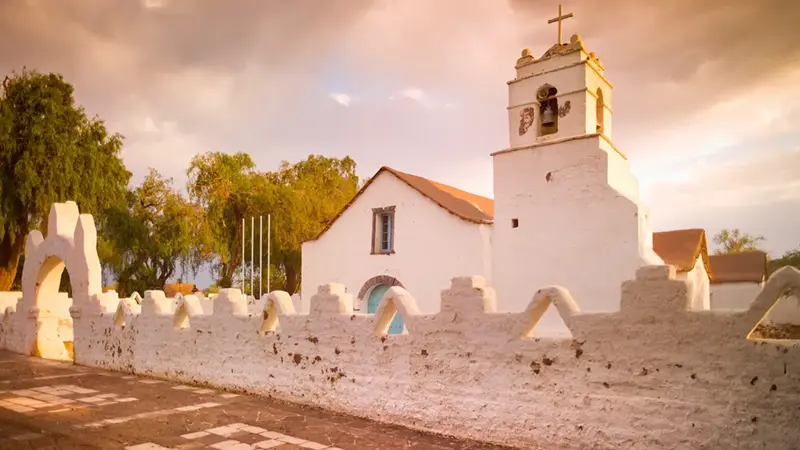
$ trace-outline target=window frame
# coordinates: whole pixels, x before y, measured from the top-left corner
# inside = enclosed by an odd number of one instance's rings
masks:
[[[373,208],[372,223],[371,250],[371,255],[390,255],[395,253],[395,205],[385,207]],[[384,231],[384,217],[388,218],[388,227],[385,233]],[[388,236],[387,237],[388,248],[384,249],[384,233]]]

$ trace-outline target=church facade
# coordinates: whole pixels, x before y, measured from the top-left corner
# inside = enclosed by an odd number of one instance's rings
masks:
[[[332,282],[343,283],[354,297],[356,310],[373,313],[385,290],[392,286],[401,286],[423,298],[436,301],[418,301],[422,313],[438,312],[440,291],[448,286],[450,278],[459,273],[488,274],[491,269],[491,248],[492,200],[383,166],[316,239],[304,243],[302,249],[302,309],[307,311],[309,299],[321,284]]]
[[[708,310],[710,269],[704,230],[683,230],[653,234],[648,208],[639,200],[638,183],[624,154],[612,143],[612,87],[596,54],[588,52],[577,34],[566,44],[556,44],[536,60],[526,48],[516,63],[516,77],[508,83],[509,147],[492,154],[494,174],[494,201],[384,166],[316,240],[304,243],[302,286],[304,309],[319,284],[331,282],[344,282],[362,312],[372,313],[388,285],[402,285],[415,297],[422,313],[438,312],[441,291],[453,275],[483,275],[496,292],[499,310],[522,311],[535,295],[527,286],[561,285],[567,287],[583,311],[617,311],[622,281],[633,279],[638,266],[671,263],[691,283],[694,308]],[[562,336],[567,330],[554,310],[548,311],[537,326],[538,335]],[[402,332],[402,324],[397,322],[391,331]]]

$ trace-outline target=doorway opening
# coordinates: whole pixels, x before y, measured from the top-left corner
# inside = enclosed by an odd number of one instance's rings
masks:
[[[49,256],[41,266],[37,279],[37,285],[35,303],[39,311],[39,322],[37,328],[33,355],[46,359],[74,361],[74,336],[73,321],[69,311],[73,303],[73,291],[70,278],[63,261],[58,256]]]

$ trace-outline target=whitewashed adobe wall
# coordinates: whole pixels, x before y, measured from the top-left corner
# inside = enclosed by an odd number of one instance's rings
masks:
[[[15,308],[19,299],[23,296],[21,291],[10,291],[8,292],[0,292],[0,313],[4,312],[9,307]]]
[[[595,136],[538,147],[494,154],[495,218],[492,237],[493,257],[493,285],[497,291],[501,310],[520,311],[527,305],[530,286],[553,284],[568,286],[580,306],[589,311],[616,311],[619,307],[620,283],[634,277],[639,266],[662,262],[651,249],[652,237],[645,239],[640,229],[648,224],[637,218],[647,210],[638,203],[638,186],[624,159],[600,137]],[[566,330],[557,316],[550,313],[543,318],[542,328],[561,336]],[[518,228],[512,228],[512,219],[518,219]],[[576,267],[592,267],[576,273]]]
[[[678,279],[686,280],[689,287],[692,304],[692,309],[697,310],[707,310],[711,309],[711,289],[708,275],[701,254],[695,262],[695,264],[691,271],[676,275]],[[750,294],[748,305],[758,294],[758,290]]]
[[[800,300],[796,294],[788,294],[781,297],[767,316],[766,321],[774,324],[783,325],[800,325]]]
[[[91,297],[101,292],[101,267],[97,253],[96,230],[92,215],[80,214],[76,202],[54,203],[49,212],[46,239],[37,229],[28,234],[25,249],[25,262],[22,275],[22,296],[13,308],[5,308],[3,322],[6,327],[0,336],[0,346],[19,353],[39,356],[50,359],[71,360],[70,349],[72,334],[71,303],[88,304]],[[68,268],[74,298],[71,302],[66,294],[58,292],[62,274]]]
[[[407,426],[528,448],[650,449],[655,448],[793,449],[800,440],[797,406],[800,402],[800,348],[798,341],[756,341],[744,339],[783,291],[800,288],[800,271],[786,267],[775,273],[746,311],[692,311],[688,285],[669,266],[648,266],[637,270],[636,279],[623,283],[619,313],[582,313],[566,289],[553,286],[537,290],[525,313],[497,313],[495,294],[481,277],[454,278],[449,289],[441,293],[441,310],[438,314],[420,315],[414,297],[398,286],[387,291],[375,316],[353,312],[353,297],[339,284],[324,284],[312,298],[311,314],[296,314],[289,294],[275,291],[267,297],[263,312],[249,311],[247,299],[237,290],[223,290],[214,300],[213,313],[206,314],[196,296],[188,295],[176,304],[161,291],[148,291],[142,300],[119,299],[114,291],[85,297],[76,295],[73,308],[75,359],[78,364],[246,391]],[[0,347],[30,354],[32,346],[18,346],[35,326],[48,329],[34,338],[48,341],[53,326],[24,297],[14,312],[0,319]],[[537,322],[552,305],[575,338],[566,340],[535,338]],[[395,312],[402,315],[410,333],[401,335],[385,334]],[[37,278],[23,277],[32,284]]]
[[[203,314],[194,296],[186,296],[176,312],[170,313],[172,302],[159,291],[147,291],[141,306],[116,300],[113,292],[94,296],[88,304],[74,308],[76,361],[80,364],[242,390],[408,426],[529,448],[649,449],[654,448],[752,448],[789,449],[800,440],[796,409],[800,396],[800,350],[792,340],[784,343],[747,341],[745,337],[785,285],[800,286],[800,271],[788,268],[776,273],[749,310],[725,314],[691,311],[687,282],[676,279],[673,267],[652,265],[638,270],[637,279],[623,284],[620,313],[581,314],[568,292],[555,286],[538,290],[526,313],[497,313],[494,294],[481,277],[456,278],[443,294],[440,314],[416,315],[415,299],[399,286],[388,291],[376,316],[353,313],[351,297],[340,284],[324,285],[313,298],[310,315],[294,313],[288,293],[270,293],[264,314],[248,314],[246,300],[238,290],[224,290],[215,299],[214,313]],[[573,333],[575,340],[531,339],[538,316],[552,304]],[[403,316],[409,330],[408,335],[385,335],[395,309]],[[2,322],[0,338],[15,331]]]
[[[715,284],[711,286],[711,310],[738,310],[747,309],[763,287],[764,283],[745,282],[733,283]],[[764,319],[764,322],[779,325],[800,325],[800,302],[797,295],[787,292],[777,298],[779,299]]]
[[[420,301],[419,309],[428,314],[439,310],[439,292],[447,286],[446,280],[456,273],[464,273],[486,275],[489,266],[488,253],[485,248],[490,237],[488,227],[466,222],[450,214],[385,170],[371,184],[343,213],[320,239],[303,243],[302,311],[307,311],[310,299],[320,285],[331,282],[342,283],[355,298],[364,284],[373,277],[387,275],[395,278]],[[395,253],[390,255],[371,255],[373,208],[395,205]],[[361,305],[357,300],[356,309],[366,310],[366,297]],[[436,264],[431,263],[428,255],[436,255]],[[347,265],[340,261],[343,254],[347,254]]]
[[[750,304],[762,289],[764,283],[744,282],[732,283],[713,284],[710,289],[711,309],[716,310],[734,310],[747,309]]]

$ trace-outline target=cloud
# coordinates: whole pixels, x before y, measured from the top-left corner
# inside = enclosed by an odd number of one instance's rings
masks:
[[[118,110],[121,90],[152,103],[152,108],[192,130],[224,117],[236,122],[263,107],[281,109],[278,102],[293,102],[283,94],[307,88],[333,61],[365,80],[392,78],[408,86],[422,86],[459,102],[502,111],[506,95],[504,81],[512,77],[512,67],[521,47],[531,47],[539,55],[552,44],[556,28],[545,21],[556,13],[553,4],[523,0],[493,2],[456,0],[393,2],[385,0],[294,1],[290,6],[276,0],[241,0],[234,9],[222,0],[141,1],[67,0],[47,5],[8,0],[0,5],[2,70],[17,68],[22,64],[65,72],[80,90],[82,101],[107,115]],[[565,22],[566,35],[580,30],[588,47],[603,59],[609,77],[617,87],[614,97],[619,144],[627,148],[652,132],[637,125],[657,123],[665,130],[729,97],[769,84],[776,74],[800,57],[800,49],[792,43],[798,32],[791,18],[800,13],[800,4],[771,0],[736,3],[712,0],[699,5],[687,0],[657,4],[627,0],[607,0],[566,6],[576,17]],[[750,25],[769,20],[769,30]],[[228,100],[208,99],[207,90]],[[214,106],[217,117],[205,117]],[[633,156],[644,149],[628,150]]]
[[[795,91],[800,92],[800,70],[788,70],[774,76],[769,83],[754,86],[691,114],[686,114],[671,127],[653,130],[647,129],[649,136],[643,136],[636,141],[639,146],[647,148],[647,163],[637,164],[637,173],[653,182],[675,176],[675,170],[679,172],[690,170],[698,161],[723,162],[732,149],[744,143],[758,145],[766,138],[800,131],[800,125],[793,118],[800,115],[800,96],[786,94]],[[663,170],[666,165],[676,169],[670,171]],[[769,150],[761,149],[760,155]]]
[[[165,7],[167,3],[167,0],[142,0],[142,2],[145,8],[150,9],[156,9]]]
[[[800,200],[800,177],[797,172],[800,167],[800,147],[766,154],[753,155],[717,165],[704,164],[693,171],[691,177],[682,181],[666,182],[653,187],[654,194],[669,192],[672,199],[680,201],[688,207],[692,207],[698,197],[703,198],[702,208],[723,208],[749,206],[768,203]]]
[[[238,0],[235,5],[225,0],[63,0],[53,1],[0,0],[0,71],[7,73],[25,65],[43,71],[59,71],[75,85],[77,101],[126,136],[125,161],[139,175],[150,165],[178,179],[193,154],[208,150],[249,152],[263,169],[275,168],[281,159],[298,160],[312,153],[354,157],[365,176],[385,164],[484,193],[491,184],[491,152],[508,146],[507,85],[520,50],[528,46],[537,57],[555,43],[555,26],[545,23],[557,13],[556,3],[525,0],[490,1],[478,0],[399,1],[383,0]],[[790,193],[779,194],[767,183],[743,193],[733,172],[736,160],[755,164],[768,154],[792,163],[785,151],[800,141],[800,123],[790,121],[800,113],[800,77],[797,73],[800,2],[764,0],[758,2],[605,0],[601,2],[574,2],[564,7],[576,17],[565,22],[565,38],[579,31],[588,49],[600,57],[615,88],[609,100],[614,111],[613,141],[630,159],[646,190],[666,191],[652,197],[653,214],[669,224],[714,225],[716,211],[731,211],[730,220],[766,208],[799,204]],[[699,178],[719,177],[710,193],[694,195],[691,212],[684,206],[688,193],[711,187],[690,187]],[[359,106],[341,115],[342,103],[344,92],[358,92]],[[385,102],[389,96],[410,101]]]
[[[132,181],[135,185],[140,183],[150,167],[157,169],[164,176],[174,178],[176,187],[182,188],[186,180],[186,172],[190,160],[196,154],[215,149],[206,144],[199,133],[188,133],[181,130],[175,122],[165,121],[159,121],[149,116],[138,116],[120,124],[125,128],[133,131],[133,138],[128,138],[123,149],[122,157],[125,164],[134,174]]]
[[[159,130],[152,117],[148,116],[145,117],[140,126],[136,128],[140,133],[145,134],[150,134],[157,133]]]
[[[425,92],[418,88],[410,87],[401,91],[400,94],[403,97],[414,100],[420,102],[426,101],[427,99]]]
[[[661,206],[653,215],[658,229],[666,229],[696,227],[699,222],[711,233],[723,228],[740,228],[749,233],[767,236],[769,249],[778,254],[787,249],[800,245],[800,237],[795,230],[800,229],[800,215],[791,213],[800,207],[800,179],[796,170],[800,165],[800,146],[764,154],[752,154],[719,164],[704,164],[687,173],[683,179],[661,182],[649,187],[645,196],[649,202]]]
[[[433,107],[434,103],[422,89],[415,87],[406,87],[395,94],[389,97],[389,100],[393,101],[397,99],[403,99],[412,101],[424,107]]]
[[[330,93],[329,95],[332,100],[341,105],[346,107],[350,106],[352,99],[348,94],[340,93]]]

